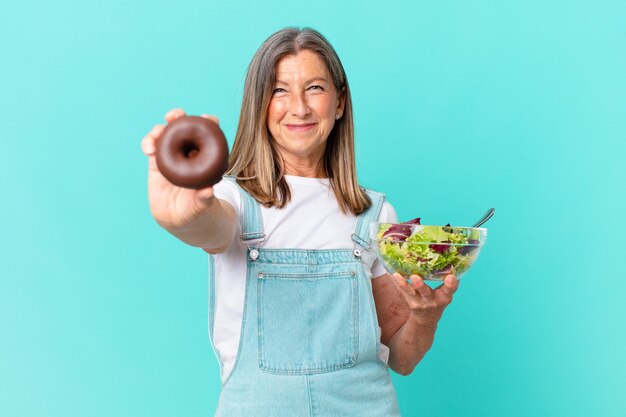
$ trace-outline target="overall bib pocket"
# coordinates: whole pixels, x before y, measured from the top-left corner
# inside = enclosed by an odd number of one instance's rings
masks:
[[[330,372],[351,366],[355,363],[358,350],[358,288],[356,271],[343,271],[322,273],[287,273],[259,272],[257,283],[258,336],[259,368],[267,372],[281,374],[306,374]]]

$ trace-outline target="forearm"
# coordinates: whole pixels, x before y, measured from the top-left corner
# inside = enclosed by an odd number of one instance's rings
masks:
[[[437,326],[437,322],[428,321],[428,322],[419,321],[414,314],[410,314],[407,320],[390,339],[389,344],[390,353],[389,362],[390,367],[396,372],[402,375],[409,375],[421,360],[432,345],[434,340],[434,336]]]
[[[214,197],[208,203],[207,207],[198,215],[183,225],[170,225],[162,224],[163,227],[182,241],[192,246],[215,250],[217,252],[224,250],[229,247],[235,234],[236,222],[235,214],[233,208],[227,203],[219,199]]]

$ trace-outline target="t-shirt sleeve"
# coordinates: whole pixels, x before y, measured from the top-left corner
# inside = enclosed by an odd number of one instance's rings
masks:
[[[212,187],[213,189],[215,197],[221,200],[228,202],[235,210],[239,219],[241,210],[241,200],[239,192],[238,186],[229,180],[223,179]]]
[[[213,189],[215,197],[228,203],[235,209],[238,220],[240,218],[241,208],[242,204],[238,186],[231,182],[230,180],[223,179],[212,187]],[[211,253],[209,250],[203,249],[206,252]]]
[[[385,201],[381,209],[379,216],[378,222],[398,223],[397,213],[392,205],[386,201]],[[372,273],[372,278],[376,278],[381,276],[387,274],[386,270],[377,258],[373,263],[371,271]]]

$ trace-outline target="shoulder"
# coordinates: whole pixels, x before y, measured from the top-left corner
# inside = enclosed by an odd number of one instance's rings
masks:
[[[394,223],[398,222],[397,214],[393,205],[388,201],[385,193],[381,192],[362,186],[361,188],[369,195],[372,200],[372,203],[375,204],[375,200],[382,201],[382,205],[379,214],[378,218],[378,222],[383,222]]]
[[[397,223],[398,219],[396,211],[392,204],[387,201],[386,200],[383,204],[379,215],[378,222]]]
[[[213,186],[214,196],[219,199],[227,202],[232,205],[238,215],[241,211],[241,196],[239,187],[233,179],[229,177],[225,177]]]

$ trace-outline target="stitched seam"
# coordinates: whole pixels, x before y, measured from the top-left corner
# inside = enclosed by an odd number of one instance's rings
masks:
[[[218,362],[220,369],[220,375],[223,375],[223,361],[219,352],[216,347],[214,343],[214,333],[215,299],[215,283],[214,260],[213,256],[209,254],[209,313],[209,339],[210,343]]]
[[[257,279],[257,301],[256,299],[257,307],[257,334],[258,332],[257,340],[258,362],[260,368],[263,368],[265,363],[265,350],[263,349],[264,343],[263,332],[264,328],[263,323],[263,317],[264,317],[262,305],[261,305],[263,293],[264,286],[262,284],[260,279]]]
[[[353,352],[355,352],[353,358],[353,362],[356,363],[358,359],[359,351],[359,321],[360,314],[359,307],[359,285],[360,274],[357,274],[356,278],[353,283],[352,298],[353,296],[353,309],[354,313],[351,318],[353,322]]]
[[[307,388],[307,392],[309,401],[309,413],[310,417],[315,417],[316,414],[315,409],[315,402],[313,396],[313,386],[312,388],[313,382],[309,375],[305,375],[306,384]]]
[[[369,226],[372,221],[374,221],[373,217],[379,218],[380,210],[385,198],[384,194],[364,188],[364,190],[370,197],[372,201],[372,205],[363,213],[358,218],[353,235],[353,239],[355,241],[366,249],[370,249],[370,244],[369,239],[366,240],[362,238],[363,235],[368,236],[369,234]]]
[[[357,355],[353,355],[343,363],[321,367],[297,369],[292,369],[288,366],[280,367],[282,366],[274,366],[271,364],[267,364],[259,365],[259,368],[268,373],[279,375],[292,375],[315,374],[331,372],[351,367],[355,364]]]
[[[247,312],[248,296],[248,291],[250,278],[248,277],[251,275],[250,270],[251,263],[248,262],[245,288],[245,292],[243,308],[242,319],[240,331],[240,337],[237,352],[237,356],[234,363],[232,368],[228,376],[222,385],[223,389],[234,374],[237,369],[242,353],[244,338],[244,334],[246,327]]]
[[[353,253],[353,249],[275,249],[259,248],[259,257],[256,261],[257,264],[261,263],[273,265],[320,265],[319,259],[325,257],[329,259],[323,259],[324,263],[341,264],[350,264],[359,263],[359,260],[354,258]],[[310,262],[312,258],[317,262]],[[283,260],[288,258],[288,261]]]
[[[352,279],[356,275],[356,271],[335,272],[321,273],[279,273],[267,272],[259,271],[264,275],[258,279],[265,279],[270,278],[274,279],[299,280],[312,280],[335,279]]]
[[[315,268],[321,266],[318,264],[300,263],[290,262],[286,263],[280,262],[281,263],[275,262],[269,262],[266,260],[260,262],[260,258],[254,262],[258,265],[266,265],[269,267],[294,267],[298,266],[305,267],[311,267]],[[331,264],[348,267],[350,266],[354,267],[356,263],[361,262],[356,260],[351,262],[334,262]],[[270,274],[272,272],[267,272]],[[326,265],[321,265],[322,266]]]
[[[357,234],[356,233],[352,235],[353,242],[354,241],[364,248],[367,249],[369,248],[368,243],[368,242],[363,239]]]
[[[333,254],[338,253],[340,254],[347,253],[351,254],[353,249],[349,248],[323,249],[306,249],[294,248],[290,249],[274,248],[264,248],[263,251],[268,253],[272,253],[279,254],[289,252],[294,252],[299,253],[305,255],[312,255],[315,257],[326,254]]]

